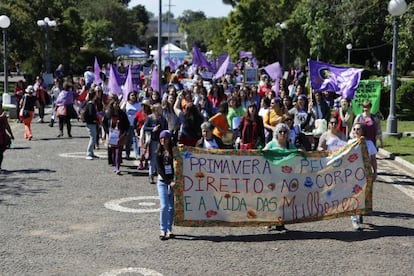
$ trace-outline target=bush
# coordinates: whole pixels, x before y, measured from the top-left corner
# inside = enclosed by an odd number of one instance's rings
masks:
[[[413,113],[414,111],[414,81],[408,81],[410,82],[405,82],[397,89],[397,93],[396,97],[397,105],[399,106],[400,110],[408,111],[409,113]]]

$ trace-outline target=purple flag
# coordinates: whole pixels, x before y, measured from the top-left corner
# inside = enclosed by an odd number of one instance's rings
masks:
[[[171,57],[167,57],[168,61],[168,65],[169,65],[172,72],[173,72],[175,71],[177,66],[176,65],[176,64],[172,58]]]
[[[120,73],[117,66],[113,65],[113,72],[119,86],[123,85],[125,82],[126,78],[126,74],[124,73]]]
[[[239,51],[239,58],[252,58],[253,56],[252,52]]]
[[[224,75],[226,74],[228,65],[229,65],[230,61],[230,55],[228,55],[226,59],[220,67],[216,73],[213,77],[213,80],[220,78]]]
[[[159,87],[157,86],[159,85],[158,78],[158,68],[154,66],[152,70],[151,83],[151,87],[154,91],[158,91]]]
[[[214,74],[217,70],[217,59],[215,58],[213,58],[210,63],[212,68],[212,72],[214,72]]]
[[[193,58],[192,63],[195,65],[207,68],[208,70],[212,71],[211,65],[204,56],[200,50],[196,45],[194,45],[192,51]]]
[[[252,58],[252,62],[253,68],[258,68],[258,63],[256,58]]]
[[[229,54],[227,53],[220,53],[217,58],[218,60],[217,64],[217,68],[221,68],[220,67],[226,59],[227,58]]]
[[[122,89],[122,93],[123,97],[122,98],[122,102],[126,102],[128,99],[128,95],[129,93],[135,91],[132,79],[132,66],[129,66],[128,69],[127,77]]]
[[[97,57],[95,57],[94,64],[94,79],[93,83],[97,85],[101,84],[103,82],[100,76],[100,74],[101,70],[98,62]]]
[[[275,63],[270,64],[264,67],[263,69],[265,70],[272,80],[274,80],[282,78],[283,74],[282,75],[282,70],[279,62],[275,62]]]
[[[122,92],[121,88],[118,83],[115,73],[116,68],[114,68],[114,65],[111,65],[110,68],[109,78],[108,82],[109,94],[112,95],[116,95],[118,96],[122,94]]]
[[[309,61],[310,82],[313,90],[320,91],[325,91],[334,92],[340,95],[344,98],[353,99],[359,84],[361,74],[364,69],[360,69],[348,67],[343,67],[332,65],[326,63],[310,60]]]

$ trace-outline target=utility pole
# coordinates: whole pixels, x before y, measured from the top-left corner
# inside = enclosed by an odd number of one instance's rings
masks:
[[[168,44],[170,44],[170,22],[171,8],[172,6],[176,6],[171,4],[171,0],[169,0],[168,7],[167,25],[168,27]],[[170,49],[168,45],[168,58],[170,58]]]

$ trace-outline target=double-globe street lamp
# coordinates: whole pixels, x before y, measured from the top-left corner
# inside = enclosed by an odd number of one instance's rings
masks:
[[[398,17],[403,14],[407,11],[407,3],[403,0],[391,0],[388,5],[388,9],[389,13],[393,16],[393,38],[392,61],[391,81],[390,102],[390,108],[389,115],[387,119],[387,124],[385,136],[401,136],[397,131],[397,120],[395,107],[396,101],[397,72],[397,60],[398,38]]]
[[[0,18],[0,28],[4,29],[3,30],[3,39],[4,53],[3,51],[4,57],[3,63],[4,67],[4,95],[3,97],[8,95],[9,90],[8,87],[8,73],[7,54],[7,29],[10,25],[10,19],[9,17],[5,15],[1,15]]]
[[[37,21],[37,25],[42,28],[44,29],[45,35],[45,52],[44,61],[45,69],[45,73],[49,73],[50,71],[50,60],[49,43],[49,39],[48,35],[49,29],[54,27],[57,25],[55,20],[51,20],[47,17],[43,18],[45,19],[39,20]]]

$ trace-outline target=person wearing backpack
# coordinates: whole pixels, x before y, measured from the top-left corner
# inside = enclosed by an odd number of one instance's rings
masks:
[[[83,108],[82,115],[83,113],[83,119],[86,124],[86,129],[87,127],[89,137],[89,141],[86,152],[86,159],[89,160],[93,160],[93,158],[100,158],[94,154],[94,148],[96,143],[97,135],[97,122],[98,124],[97,112],[95,104],[96,93],[93,89],[88,93],[87,98],[87,102]]]

